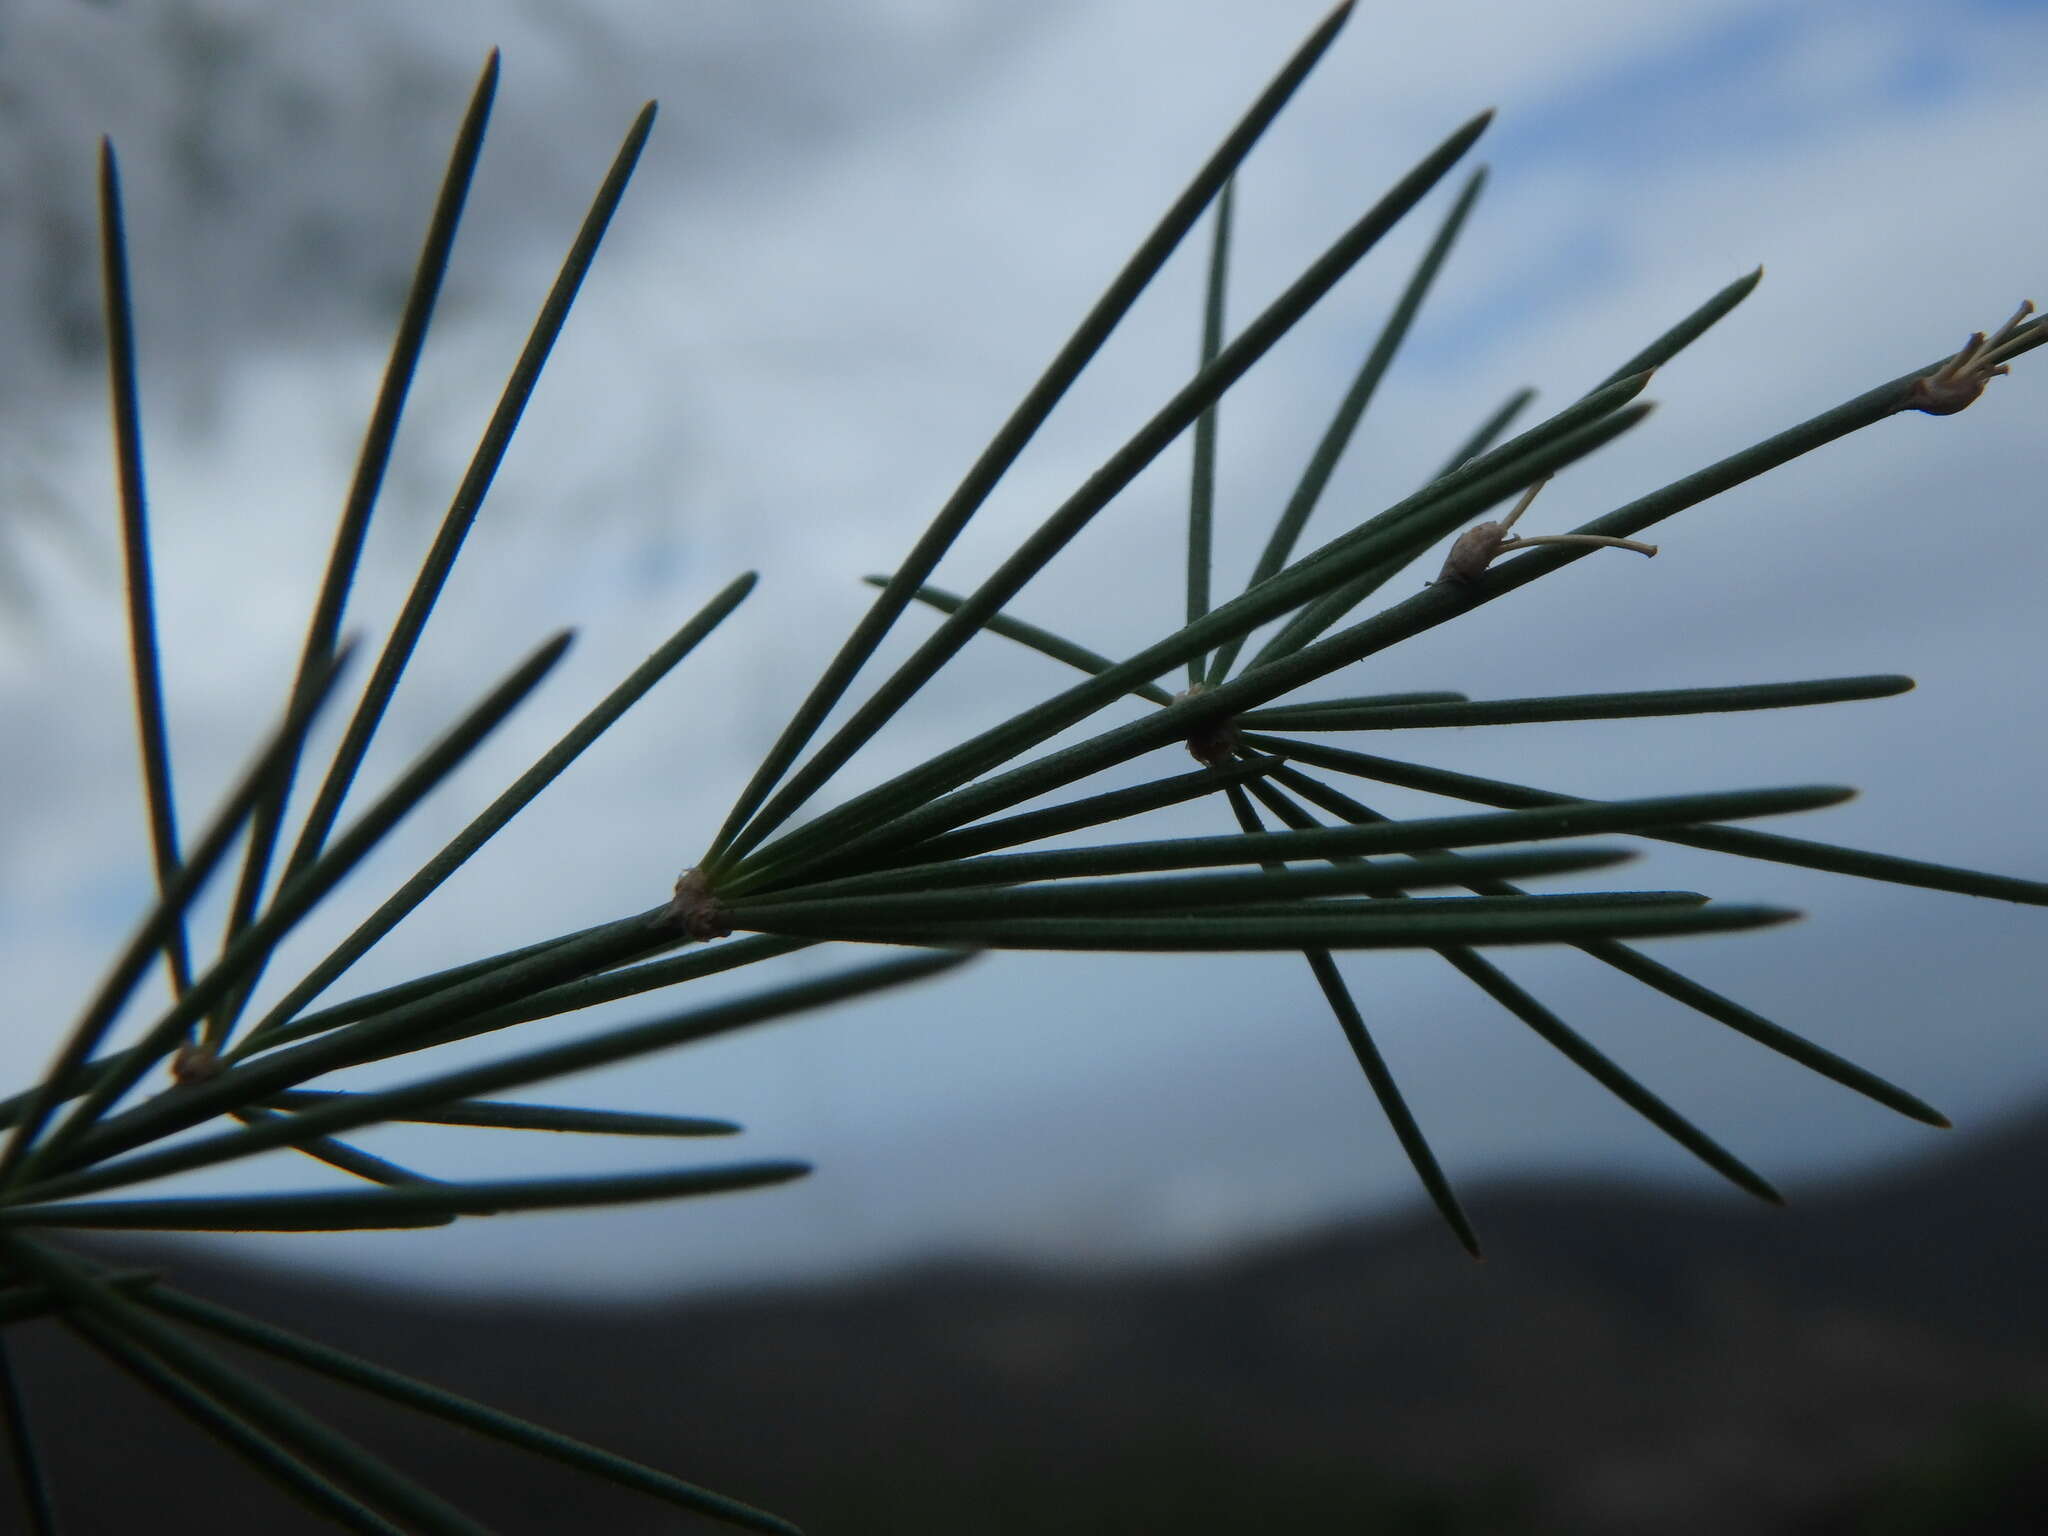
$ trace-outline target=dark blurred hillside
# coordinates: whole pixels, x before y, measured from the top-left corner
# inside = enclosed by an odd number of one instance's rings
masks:
[[[155,1255],[184,1287],[516,1410],[796,1518],[818,1536],[1143,1532],[1632,1533],[2011,1533],[2048,1528],[2048,1227],[2038,1189],[2048,1169],[2048,1112],[1936,1159],[1778,1212],[1616,1188],[1534,1184],[1482,1192],[1475,1202],[1491,1257],[1473,1266],[1429,1220],[1345,1227],[1198,1267],[1093,1278],[942,1264],[854,1283],[627,1308],[484,1304]],[[22,1330],[18,1352],[72,1531],[314,1530],[315,1525],[43,1323]],[[301,1395],[505,1532],[676,1532],[715,1529],[422,1420],[317,1389]]]

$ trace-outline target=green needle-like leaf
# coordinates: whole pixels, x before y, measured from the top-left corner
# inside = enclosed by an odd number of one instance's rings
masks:
[[[1414,556],[1400,551],[1307,602],[1270,637],[1252,659],[1253,669],[1290,656],[1342,621],[1409,564]]]
[[[1092,675],[1099,675],[1115,665],[1110,659],[1039,626],[997,612],[983,621],[983,628]],[[927,584],[912,594],[917,600],[950,615],[958,612],[967,600],[959,595]],[[1154,683],[1146,682],[1133,687],[1129,692],[1147,701],[1163,705],[1173,702],[1171,693]],[[885,587],[888,579],[871,575],[864,578],[869,585]]]
[[[253,811],[264,788],[289,752],[297,752],[348,658],[347,649],[337,653],[313,690],[301,694],[229,795],[154,908],[125,947],[40,1082],[30,1093],[9,1103],[14,1130],[0,1159],[0,1185],[13,1175],[59,1103],[90,1086],[97,1087],[116,1068],[112,1061],[86,1066],[163,943],[164,938],[216,869]],[[127,1064],[137,1053],[120,1052],[119,1061]]]
[[[1252,711],[1238,717],[1240,724],[1265,724],[1291,718],[1297,711],[1378,711],[1400,706],[1470,703],[1468,694],[1452,691],[1414,691],[1414,692],[1346,697]]]
[[[2048,905],[2048,884],[1738,828],[1703,825],[1660,829],[1643,833],[1663,841],[1886,882],[2036,905]],[[1569,797],[1524,786],[1405,763],[1326,746],[1264,735],[1248,735],[1245,742],[1256,749],[1373,780],[1483,804],[1529,807],[1569,803]]]
[[[1423,856],[1380,867],[1379,888],[1389,893],[1466,883],[1479,869],[1498,876],[1533,876],[1581,872],[1626,862],[1630,856],[1622,849],[1575,845],[1566,847],[1545,846],[1494,853]],[[953,891],[1010,885],[994,860],[972,860],[963,865],[914,866],[839,879],[735,903],[730,910],[735,916],[753,912],[765,905],[821,901],[827,897]],[[1274,863],[1271,858],[1249,853],[1240,856],[1203,858],[1198,863]],[[1176,846],[1171,844],[1125,845],[1133,860],[1154,858],[1153,850]],[[990,879],[983,865],[995,866],[999,878]],[[1333,852],[1325,857],[1357,859],[1357,855]],[[1292,845],[1250,844],[1252,850]],[[1210,839],[1211,847],[1229,843],[1230,839]],[[1129,889],[1135,882],[1118,882],[1117,889]],[[1071,868],[1052,878],[1072,878]],[[1112,850],[1111,860],[1122,863],[1122,856]],[[1360,879],[1371,878],[1367,872],[1354,871]],[[1240,874],[1213,878],[1246,879]],[[1312,855],[1295,852],[1289,856],[1300,858]]]
[[[1027,880],[1075,878],[1277,860],[1285,861],[1493,844],[1666,826],[1718,816],[1786,814],[1840,803],[1854,792],[1837,787],[1819,786],[1647,798],[1626,802],[1582,802],[1486,815],[1421,819],[1369,827],[1330,828],[1319,831],[1171,839],[1073,849],[1006,854],[915,867],[919,888],[1020,883]],[[908,869],[889,870],[891,887],[902,889]]]
[[[267,1013],[256,1029],[273,1028],[294,1016],[404,919],[507,824],[719,625],[751,591],[757,579],[751,572],[734,581],[664,643],[419,870]]]
[[[606,1065],[924,979],[963,963],[970,955],[952,952],[912,956],[796,983],[424,1079],[395,1089],[361,1093],[292,1115],[287,1122],[248,1126],[167,1146],[118,1162],[60,1175],[16,1192],[20,1200],[65,1198],[204,1166],[326,1134],[338,1134],[420,1109],[455,1103]],[[260,1058],[212,1080],[143,1106],[77,1149],[80,1162],[97,1161],[198,1123],[245,1094],[267,1101],[308,1071],[324,1070],[322,1049],[336,1043],[318,1040]]]
[[[1607,443],[1639,421],[1646,407],[1623,405],[1641,384],[1635,380],[1581,403],[1469,466],[1441,489],[1426,491],[1346,535],[1099,677],[1092,678],[849,801],[760,851],[748,868],[720,888],[733,895],[829,849],[836,858],[929,837],[1013,805],[1263,704],[1367,653],[1374,645],[1355,646],[1345,633],[1041,760],[946,794],[1088,715],[1136,681],[1161,675],[1194,654],[1250,630],[1402,549],[1461,525],[1516,491]]]
[[[284,1023],[252,1030],[225,1053],[230,1062],[276,1043],[327,1031],[431,998],[445,999],[473,983],[488,983],[489,978],[542,955],[619,930],[616,920],[437,971],[377,990]]]
[[[1540,898],[1523,898],[1533,909],[1478,912],[1386,911],[1374,906],[1326,911],[1320,902],[1293,912],[1140,918],[1025,918],[996,921],[887,925],[848,925],[831,937],[874,943],[985,948],[1096,951],[1219,952],[1274,950],[1431,948],[1449,944],[1487,945],[1576,942],[1587,937],[1634,937],[1737,930],[1777,924],[1800,915],[1787,909],[1756,906],[1665,906],[1648,904],[1533,910]]]
[[[1647,407],[1627,405],[1644,381],[1635,379],[1580,402],[1473,463],[1439,486],[1429,487],[1345,534],[1207,616],[1113,668],[846,803],[763,850],[729,890],[744,889],[762,876],[828,848],[842,854],[928,836],[1028,799],[1175,739],[1190,740],[1194,733],[1322,675],[1315,667],[1332,647],[1316,653],[1308,665],[1232,681],[1179,700],[1156,716],[1109,732],[1033,764],[996,775],[971,789],[945,793],[1083,718],[1133,682],[1162,674],[1208,646],[1243,634],[1364,571],[1399,560],[1514,493],[1609,442],[1640,420]]]
[[[321,672],[331,655],[401,418],[447,269],[459,223],[481,150],[499,75],[499,54],[491,50],[455,140],[357,462],[303,644],[293,687],[296,694]],[[258,810],[228,924],[228,942],[254,919],[298,765],[294,752]]]
[[[1367,571],[1309,604],[1272,637],[1258,655],[1255,665],[1293,654],[1345,618],[1407,564],[1399,560]],[[1762,275],[1761,268],[1730,284],[1625,363],[1585,397],[1588,401],[1627,379],[1647,376],[1708,330],[1752,292]],[[1462,462],[1455,456],[1443,474],[1450,475]]]
[[[1382,1110],[1430,1199],[1467,1252],[1475,1259],[1482,1257],[1477,1237],[1450,1184],[1397,1085],[1332,957],[1323,950],[1305,950],[1303,954]],[[1227,797],[1242,830],[1256,836],[1266,830],[1243,790],[1233,787]]]
[[[168,895],[177,878],[180,862],[168,737],[165,720],[146,507],[135,341],[117,163],[111,141],[102,139],[100,161],[103,283],[131,653],[146,808],[160,894]],[[185,991],[192,978],[181,907],[160,939],[175,993]]]
[[[1581,525],[1574,533],[1627,538],[1665,519],[1814,450],[1914,406],[1915,390],[1923,378],[1951,361],[1946,357],[1893,379],[1797,425]],[[1498,563],[1462,588],[1467,608],[1489,601],[1574,561],[1588,552],[1584,547],[1546,546]],[[2012,358],[2048,341],[2048,323],[2038,320],[2020,328],[1999,353]]]
[[[1717,1172],[1745,1190],[1773,1204],[1784,1204],[1782,1196],[1767,1182],[1636,1081],[1491,964],[1467,949],[1451,948],[1445,957],[1461,972],[1604,1087]]]
[[[413,1481],[396,1472],[289,1401],[224,1362],[118,1292],[94,1280],[76,1261],[34,1243],[9,1239],[6,1255],[76,1298],[72,1317],[84,1326],[106,1331],[152,1356],[169,1371],[327,1479],[397,1519],[418,1536],[489,1536],[485,1529]]]
[[[1195,418],[1187,550],[1187,623],[1204,617],[1210,606],[1216,452],[1219,404],[1213,401]],[[1199,367],[1205,369],[1215,361],[1223,345],[1235,180],[1225,182],[1218,199],[1206,290]],[[1202,682],[1203,663],[1200,657],[1189,660],[1189,685]]]
[[[1468,122],[1427,157],[1343,235],[1095,472],[1072,496],[1014,550],[984,582],[788,781],[728,846],[729,854],[743,855],[797,810],[997,612],[1177,437],[1303,317],[1468,151],[1492,119],[1488,112]],[[1187,636],[1200,628],[1200,621],[1181,631]]]
[[[432,747],[313,864],[286,883],[261,918],[242,934],[124,1058],[120,1066],[103,1073],[54,1134],[53,1145],[59,1148],[87,1129],[155,1063],[174,1048],[194,1021],[251,975],[282,939],[391,829],[474,750],[534,688],[565,652],[571,637],[565,633],[548,642],[503,681]]]
[[[903,859],[921,864],[961,858],[1041,840],[1096,825],[1121,821],[1150,811],[1196,799],[1257,776],[1265,768],[1264,760],[1223,764],[1129,788],[1078,799],[1056,806],[977,824],[931,839],[903,852]]]
[[[1265,729],[1320,730],[1407,729],[1632,718],[1770,709],[1889,697],[1911,690],[1912,679],[1893,674],[1790,683],[1576,695],[1496,701],[1401,703],[1344,700],[1279,707],[1251,712],[1239,718],[1242,724]]]
[[[1940,1128],[1950,1127],[1948,1118],[1922,1100],[1861,1067],[1781,1027],[1633,949],[1613,941],[1593,940],[1581,946],[1588,954],[1813,1071],[1917,1121]]]
[[[983,627],[1091,675],[1100,675],[1117,664],[1109,658],[1042,628],[998,613]],[[1377,695],[1326,701],[1312,708],[1352,707],[1369,708],[1410,704],[1466,702],[1467,695],[1452,691],[1421,691]],[[926,586],[916,594],[919,600],[948,613],[957,612],[964,600],[957,594]],[[1131,695],[1162,706],[1173,704],[1175,697],[1156,684],[1146,682],[1130,689]],[[1281,725],[1285,707],[1244,717],[1246,723]],[[873,575],[864,579],[871,585],[881,585],[884,579]]]
[[[8,1286],[0,1292],[0,1325],[26,1321],[58,1313],[71,1303],[68,1297],[40,1283]],[[130,1269],[107,1272],[100,1279],[131,1294],[156,1283],[162,1278],[162,1271]]]
[[[723,1119],[475,1100],[389,1117],[394,1121],[443,1125],[484,1127],[535,1131],[655,1137],[699,1137],[737,1134],[742,1127]],[[322,1106],[351,1096],[345,1093],[319,1090],[291,1090],[278,1095],[270,1102],[277,1108],[299,1110]]]
[[[783,1183],[807,1174],[810,1165],[789,1160],[634,1174],[411,1185],[311,1193],[291,1192],[250,1196],[192,1197],[0,1207],[0,1225],[174,1231],[328,1231],[406,1228],[441,1225],[453,1217],[631,1203],[722,1193]]]
[[[1253,793],[1288,827],[1297,831],[1323,831],[1326,826],[1277,783],[1255,786]],[[1467,873],[1474,856],[1432,850],[1415,859],[1428,867],[1454,879],[1462,871]],[[1283,764],[1276,771],[1288,771],[1287,786],[1298,794],[1311,787],[1319,791],[1321,786]],[[1372,814],[1346,817],[1354,825],[1393,825],[1395,819]],[[1503,894],[1522,895],[1520,890],[1495,881]],[[1317,795],[1303,793],[1303,797],[1332,808]],[[1389,895],[1406,894],[1397,890]]]
[[[1593,939],[1577,946],[1585,953],[1804,1066],[1908,1117],[1945,1129],[1950,1121],[1919,1098],[1630,948],[1614,941]],[[1339,791],[1283,765],[1274,771],[1274,779],[1355,824],[1380,824],[1388,819]],[[1477,871],[1475,859],[1446,853],[1442,858],[1467,864],[1471,876],[1460,883],[1479,895],[1521,895],[1518,886]]]
[[[1752,293],[1763,277],[1763,267],[1759,267],[1733,281],[1601,381],[1600,388],[1636,374],[1660,368],[1726,316]]]
[[[286,881],[310,867],[323,848],[391,698],[500,465],[528,401],[626,187],[653,124],[656,104],[649,102],[637,116],[611,166],[560,269],[383,650],[286,865]]]
[[[1445,478],[1491,449],[1517,416],[1536,398],[1536,390],[1524,387],[1512,395],[1480,424],[1478,428],[1449,457],[1430,483]]]
[[[1262,658],[1288,654],[1323,632],[1362,603],[1394,573],[1392,562],[1361,574],[1309,604],[1279,631],[1261,652]],[[1526,387],[1509,397],[1447,460],[1441,469],[1425,483],[1424,490],[1433,487],[1493,448],[1499,436],[1535,397],[1537,392]]]
[[[1052,411],[1337,36],[1353,6],[1346,0],[1317,27],[1263,92],[1135,252],[981,454],[811,690],[740,795],[703,862],[716,873],[730,863],[729,847],[791,766],[949,548]]]
[[[483,1005],[480,997],[504,998],[508,992],[503,973],[434,997],[422,1008],[373,1018],[377,1037],[373,1044],[360,1029],[345,1039],[346,1059],[334,1065],[357,1065],[396,1056],[719,974],[807,948],[811,940],[754,937],[708,947],[696,946],[684,954],[644,964],[602,968],[592,975],[587,965],[570,972],[579,978],[544,986],[529,978],[510,990],[513,1000]],[[270,1045],[319,1031],[305,1028],[310,1021],[280,1029]]]
[[[1278,870],[1265,874],[1236,873],[1164,879],[1075,881],[989,889],[951,889],[899,894],[850,895],[813,900],[769,901],[733,906],[726,915],[738,928],[828,936],[843,926],[866,931],[882,925],[1046,917],[1122,917],[1142,913],[1200,913],[1203,908],[1228,908],[1235,912],[1269,911],[1342,912],[1362,918],[1389,914],[1390,907],[1305,899],[1368,894],[1394,894],[1430,883],[1407,866],[1348,863],[1332,869]],[[1701,905],[1707,898],[1692,892],[1605,892],[1542,896],[1447,898],[1439,905],[1466,913],[1635,904]]]
[[[65,1317],[67,1327],[139,1383],[309,1509],[362,1536],[407,1536],[406,1532],[334,1485],[242,1416],[234,1413],[194,1386],[168,1366],[89,1314],[75,1311]]]
[[[1312,949],[1303,954],[1394,1132],[1431,1201],[1466,1251],[1475,1259],[1483,1257],[1477,1234],[1392,1076],[1333,960],[1327,952]]]
[[[1765,1198],[1782,1204],[1771,1187],[1628,1076],[1490,963],[1465,946],[1440,946],[1438,953],[1605,1086],[1734,1182]],[[1313,818],[1287,800],[1278,785],[1257,785],[1295,825],[1313,825]],[[1338,813],[1367,824],[1383,824],[1375,813],[1332,794]],[[1511,899],[1516,888],[1489,881],[1488,889],[1504,892],[1502,899]],[[1300,774],[1289,774],[1290,782],[1321,790]],[[1592,941],[1581,941],[1579,947],[1591,950]]]
[[[1508,897],[1443,896],[1418,897],[1409,891],[1386,891],[1365,897],[1324,897],[1315,901],[1246,901],[1240,905],[1195,905],[1186,911],[1187,918],[1221,918],[1225,915],[1239,915],[1243,918],[1287,918],[1299,912],[1371,923],[1409,913],[1421,918],[1448,918],[1452,915],[1472,915],[1476,919],[1492,913],[1520,913],[1533,916],[1570,911],[1614,911],[1644,907],[1701,909],[1709,898],[1699,891],[1564,891],[1542,895],[1512,895]],[[1355,858],[1338,858],[1330,862],[1347,869],[1361,861]],[[1319,878],[1328,870],[1293,870]],[[1412,897],[1398,904],[1390,897]]]
[[[437,1182],[400,1165],[333,1138],[322,1137],[300,1144],[295,1150],[347,1173],[375,1184],[389,1186],[407,1186]],[[268,1109],[253,1108],[236,1111],[236,1118],[248,1125],[278,1116]]]
[[[664,908],[656,908],[603,926],[446,990],[359,1022],[355,1027],[279,1049],[267,1049],[253,1061],[214,1077],[180,1084],[177,1093],[159,1094],[99,1124],[70,1156],[51,1155],[47,1166],[67,1166],[109,1154],[101,1148],[140,1145],[226,1112],[267,1103],[277,1093],[325,1073],[419,1046],[430,1031],[549,986],[586,975],[674,941],[655,926]]]
[[[1281,515],[1246,587],[1256,586],[1284,568],[1381,381],[1408,332],[1487,180],[1484,167],[1472,174],[1417,267],[1346,394]],[[1245,638],[1240,636],[1219,651],[1205,679],[1213,685],[1227,676]]]
[[[1363,602],[1387,580],[1396,567],[1390,562],[1364,572],[1303,607],[1261,650],[1261,659],[1288,654],[1324,631]],[[1427,492],[1493,449],[1500,435],[1536,397],[1536,390],[1525,388],[1514,393],[1461,444],[1422,488]]]
[[[507,968],[598,932],[615,933],[617,924],[608,923],[467,963],[372,992],[268,1030],[252,1031],[223,1058],[231,1062],[261,1048],[333,1029],[434,996],[444,997],[458,986],[492,976]],[[57,1103],[89,1090],[107,1073],[126,1069],[133,1062],[133,1052],[121,1049],[74,1068],[55,1089]],[[0,1100],[0,1128],[16,1124],[35,1096],[33,1091]]]
[[[173,1289],[158,1286],[144,1295],[144,1302],[156,1311],[380,1397],[686,1509],[745,1528],[781,1536],[802,1536],[797,1528],[775,1516],[629,1460],[315,1341]]]

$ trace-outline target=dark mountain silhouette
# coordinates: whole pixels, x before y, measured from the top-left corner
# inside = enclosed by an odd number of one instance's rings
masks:
[[[2048,1227],[2037,1189],[2048,1168],[2048,1110],[1922,1164],[1868,1179],[1784,1213],[1611,1186],[1531,1183],[1479,1195],[1490,1261],[1472,1265],[1423,1217],[1331,1229],[1200,1266],[1089,1276],[942,1262],[850,1283],[620,1307],[517,1304],[331,1283],[176,1253],[121,1256],[167,1266],[179,1285],[779,1510],[821,1536],[876,1533],[1207,1532],[2004,1533],[2048,1528]],[[320,1528],[47,1322],[19,1329],[16,1350],[71,1530],[121,1533]],[[504,1532],[683,1532],[717,1528],[367,1399],[276,1372],[278,1382]]]

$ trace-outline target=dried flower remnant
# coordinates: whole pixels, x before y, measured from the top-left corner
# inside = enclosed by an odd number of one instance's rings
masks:
[[[2023,301],[2008,321],[1988,338],[1982,331],[1971,334],[1960,351],[1938,369],[1914,382],[1902,409],[1915,409],[1934,415],[1956,414],[1974,402],[1993,378],[2011,372],[2003,357],[2010,355],[2004,348],[2021,334],[2022,324],[2035,308],[2031,300]]]
[[[1475,581],[1499,554],[1530,547],[1553,545],[1623,548],[1654,557],[1659,547],[1631,539],[1585,534],[1545,535],[1510,537],[1511,529],[1548,480],[1532,485],[1505,519],[1480,523],[1462,533],[1452,546],[1435,583]]]

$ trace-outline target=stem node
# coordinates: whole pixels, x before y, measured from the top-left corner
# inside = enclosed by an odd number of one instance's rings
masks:
[[[655,919],[657,925],[681,933],[690,941],[701,942],[729,936],[732,931],[723,911],[713,894],[708,873],[701,866],[684,870],[676,882],[672,901]]]
[[[1197,761],[1210,768],[1222,766],[1232,760],[1240,744],[1237,720],[1233,714],[1207,719],[1194,728],[1185,739],[1187,750]],[[1174,696],[1174,702],[1178,703],[1210,691],[1208,685],[1197,682]]]

